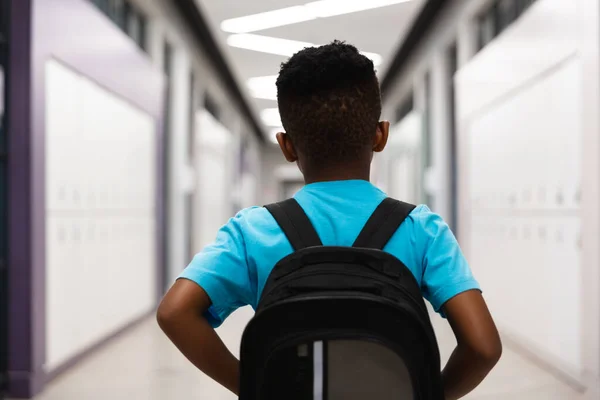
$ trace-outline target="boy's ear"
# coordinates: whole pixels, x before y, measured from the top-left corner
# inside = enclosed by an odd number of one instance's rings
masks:
[[[382,152],[386,146],[388,139],[389,135],[390,121],[382,121],[378,123],[373,145],[373,152]]]
[[[279,132],[276,136],[278,143],[283,154],[285,158],[288,162],[297,162],[298,158],[296,151],[292,142],[289,136],[284,132]]]

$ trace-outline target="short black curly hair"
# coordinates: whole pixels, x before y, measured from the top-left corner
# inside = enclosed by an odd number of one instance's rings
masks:
[[[382,109],[380,89],[373,62],[358,51],[356,47],[337,40],[324,46],[306,48],[293,55],[287,62],[283,63],[276,83],[279,111],[283,126],[295,146],[310,162],[322,165],[352,161],[361,151],[370,145],[378,124]]]

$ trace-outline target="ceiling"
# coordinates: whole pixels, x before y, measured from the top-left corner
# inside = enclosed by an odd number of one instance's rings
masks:
[[[406,0],[403,2],[367,10],[329,17],[322,17],[302,22],[255,31],[247,32],[251,34],[317,44],[325,44],[335,39],[343,40],[356,46],[362,51],[379,55],[383,58],[377,69],[379,74],[384,71],[400,45],[407,30],[426,0]],[[196,0],[201,10],[208,20],[210,26],[215,33],[215,37],[239,84],[263,125],[264,132],[272,139],[274,130],[278,128],[274,123],[266,124],[261,117],[263,110],[276,108],[276,100],[255,98],[249,87],[248,80],[252,78],[277,75],[280,66],[289,56],[270,54],[260,51],[255,51],[229,46],[228,39],[233,34],[221,30],[221,21],[296,6],[303,6],[309,2],[305,0]],[[358,4],[362,0],[332,0],[346,5],[350,2]],[[268,86],[274,92],[274,83],[267,81]],[[370,0],[377,3],[382,0]]]

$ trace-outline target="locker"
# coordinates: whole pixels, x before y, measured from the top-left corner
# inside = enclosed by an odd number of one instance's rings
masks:
[[[47,67],[47,134],[46,183],[47,231],[46,235],[47,271],[46,287],[48,370],[52,368],[149,309],[153,305],[155,290],[155,221],[154,206],[156,171],[155,120],[118,97],[53,60]],[[130,295],[131,281],[143,286],[135,296]]]

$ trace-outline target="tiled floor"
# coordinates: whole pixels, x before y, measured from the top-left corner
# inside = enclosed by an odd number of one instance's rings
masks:
[[[37,400],[165,400],[188,399],[229,400],[235,398],[194,369],[165,338],[151,319],[85,361],[76,368],[56,379]],[[467,399],[476,400],[578,400],[582,396],[546,372],[538,368],[510,349],[506,349],[501,362],[484,383]],[[248,310],[240,310],[230,318],[220,331],[227,345],[234,349],[238,348],[241,329],[251,314]],[[444,322],[435,317],[434,323],[437,328],[443,360],[447,358],[454,345],[452,333]]]

